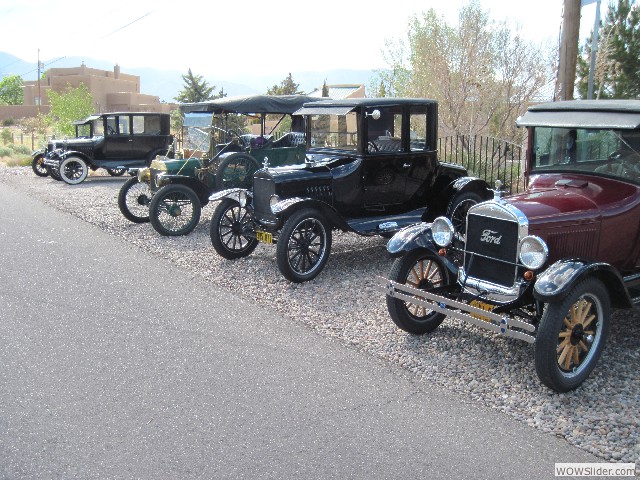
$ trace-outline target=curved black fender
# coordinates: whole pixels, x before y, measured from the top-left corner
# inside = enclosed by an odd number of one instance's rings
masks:
[[[272,207],[272,211],[278,218],[278,224],[282,225],[287,218],[296,211],[305,208],[310,208],[318,210],[331,222],[333,227],[346,231],[352,231],[351,227],[346,223],[338,212],[331,206],[324,202],[315,199],[303,197],[292,197],[281,200]]]
[[[232,188],[228,189],[219,191],[213,193],[208,197],[208,201],[216,201],[225,198],[229,198],[236,201],[240,202],[240,196],[241,192],[244,192],[248,199],[252,197],[251,190],[240,188]]]
[[[432,236],[431,227],[432,223],[423,222],[403,228],[399,231],[391,238],[387,244],[387,250],[391,257],[398,257],[417,249],[424,249],[429,251],[434,255],[440,256],[444,265],[450,272],[454,278],[457,276],[458,266],[446,257],[438,254],[440,248],[434,242]]]
[[[427,209],[427,215],[422,219],[430,221],[441,215],[447,215],[447,211],[452,200],[461,194],[469,192],[477,193],[482,199],[487,200],[493,198],[493,192],[487,182],[477,177],[467,176],[458,177],[450,181],[444,175],[434,183],[434,188],[431,194],[430,208]]]
[[[59,154],[61,161],[71,156],[75,156],[80,158],[85,161],[87,165],[91,165],[92,163],[91,159],[85,154],[81,152],[73,150],[65,150]]]
[[[557,261],[546,269],[536,280],[533,293],[535,298],[545,303],[557,302],[566,296],[573,286],[587,276],[593,276],[600,279],[609,292],[612,306],[618,308],[630,308],[633,304],[619,272],[609,264],[601,262],[591,262],[580,259],[565,259]]]
[[[202,206],[205,206],[210,200],[211,189],[197,179],[193,177],[184,175],[169,175],[171,176],[166,176],[167,184],[177,184],[185,186],[189,188],[195,192],[199,199]]]

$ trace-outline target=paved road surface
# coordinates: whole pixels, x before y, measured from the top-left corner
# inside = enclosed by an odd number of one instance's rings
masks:
[[[554,462],[599,461],[592,456],[551,435],[544,434],[498,412],[466,403],[448,391],[414,380],[410,374],[323,337],[247,300],[214,292],[207,283],[92,226],[26,196],[18,190],[0,183],[0,464],[0,479],[152,479],[275,478],[532,479],[553,478]]]

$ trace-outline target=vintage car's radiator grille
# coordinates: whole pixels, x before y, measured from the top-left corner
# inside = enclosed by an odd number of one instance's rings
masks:
[[[469,214],[465,252],[465,269],[468,276],[504,286],[512,286],[515,282],[518,241],[518,222],[510,221],[488,217],[480,215]]]
[[[273,215],[270,209],[270,198],[275,192],[275,184],[270,178],[254,177],[253,191],[254,197],[254,208],[255,214],[259,217],[269,217]]]

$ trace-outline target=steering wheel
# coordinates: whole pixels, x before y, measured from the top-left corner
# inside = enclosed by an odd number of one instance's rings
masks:
[[[226,131],[229,136],[239,138],[240,136],[235,130],[231,129]]]
[[[379,148],[378,147],[373,141],[369,140],[367,144],[369,148],[367,149],[370,151],[372,150],[376,152],[379,152]]]
[[[616,150],[612,152],[607,157],[609,161],[616,161],[620,160],[623,155],[624,152],[621,150]]]

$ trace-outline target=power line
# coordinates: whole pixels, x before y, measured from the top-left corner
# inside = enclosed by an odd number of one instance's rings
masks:
[[[111,36],[116,33],[132,25],[146,17],[155,12],[155,10],[151,10],[153,11],[148,12],[125,25],[99,38],[95,39],[93,43],[97,42]],[[45,64],[46,67],[50,65],[66,58],[68,56],[63,56],[56,59]],[[38,69],[36,68],[32,70],[25,73],[19,76],[25,77],[24,76],[38,71]]]

